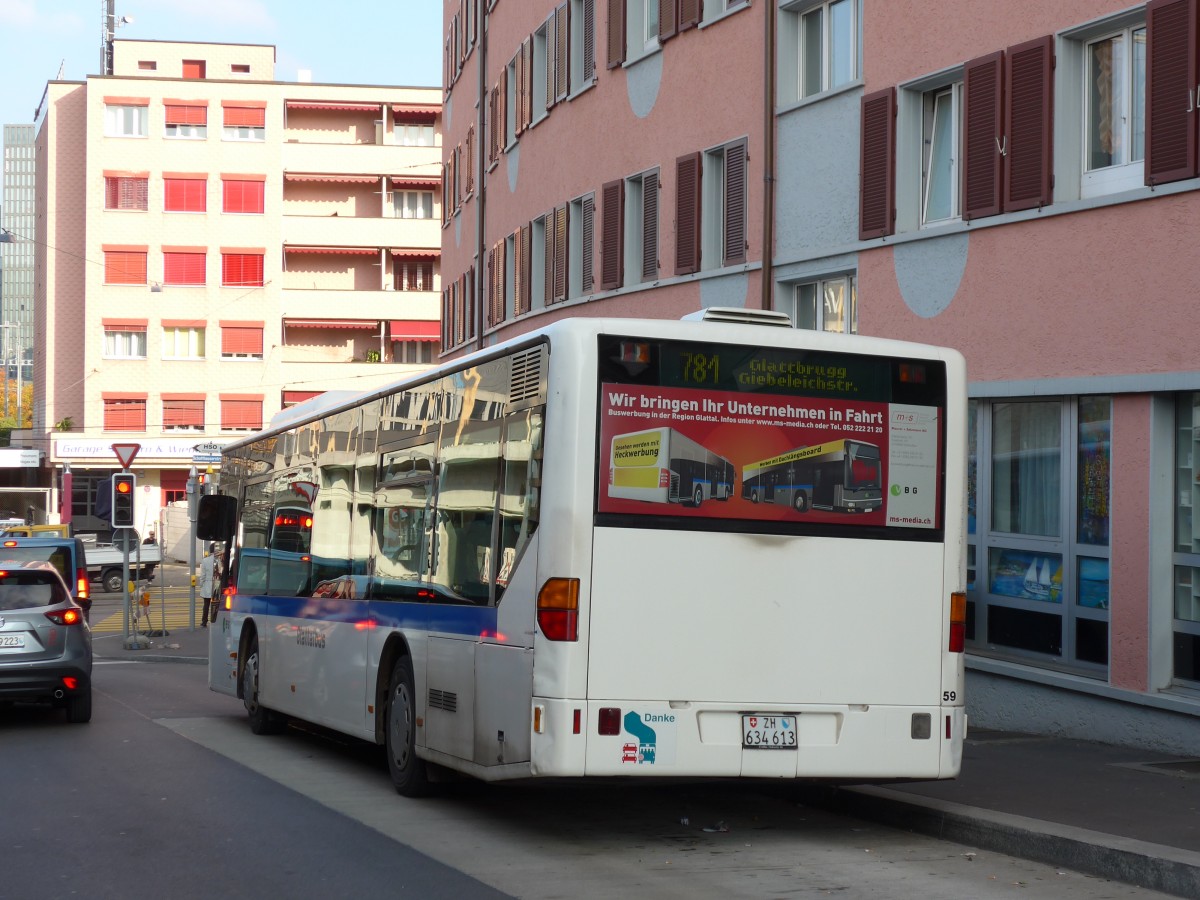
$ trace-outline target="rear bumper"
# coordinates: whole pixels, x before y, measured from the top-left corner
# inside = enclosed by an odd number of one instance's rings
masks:
[[[47,701],[58,699],[55,692],[62,691],[62,698],[84,692],[90,687],[91,668],[56,660],[45,664],[33,663],[0,667],[0,700],[17,701]],[[77,679],[77,687],[72,691],[64,685],[64,677]]]

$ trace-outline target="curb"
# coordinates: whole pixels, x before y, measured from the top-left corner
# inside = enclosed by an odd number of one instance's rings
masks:
[[[1047,864],[1187,898],[1200,898],[1200,853],[1031,818],[922,797],[891,789],[872,787],[837,788],[823,802],[829,808],[897,828]]]
[[[207,665],[209,661],[207,656],[203,657],[171,655],[146,654],[131,650],[127,654],[120,656],[93,654],[94,661],[111,661],[126,660],[138,662],[165,662],[189,664]]]

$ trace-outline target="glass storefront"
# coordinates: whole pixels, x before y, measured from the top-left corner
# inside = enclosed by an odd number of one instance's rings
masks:
[[[1193,513],[1200,504],[1200,392],[1190,392],[1177,397],[1176,412],[1174,543],[1173,677],[1188,687],[1200,688],[1200,518]]]
[[[1109,659],[1109,518],[1112,399],[1106,396],[1063,399],[972,401],[969,428],[968,509],[968,641],[973,652],[1037,661],[1105,678]]]

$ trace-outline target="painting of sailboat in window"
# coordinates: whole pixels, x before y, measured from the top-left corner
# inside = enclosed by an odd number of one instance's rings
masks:
[[[1062,569],[1061,556],[1054,554],[1042,554],[1010,549],[994,548],[991,555],[990,592],[999,595],[1060,604],[1062,595]]]

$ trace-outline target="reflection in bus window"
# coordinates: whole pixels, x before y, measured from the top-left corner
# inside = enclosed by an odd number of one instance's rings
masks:
[[[504,481],[501,496],[500,560],[496,580],[497,600],[507,585],[516,562],[538,523],[542,434],[542,417],[539,411],[528,410],[510,416],[508,420],[504,454]]]
[[[498,567],[492,548],[492,531],[498,491],[501,426],[497,421],[482,423],[461,421],[447,426],[439,459],[438,510],[435,538],[435,563],[430,579],[451,594],[477,604],[490,603],[490,588]]]
[[[373,549],[374,569],[372,596],[379,599],[409,600],[420,599],[416,587],[424,581],[429,567],[429,541],[427,523],[432,500],[434,447],[433,442],[384,453],[380,461],[381,486],[374,496],[374,545]]]

